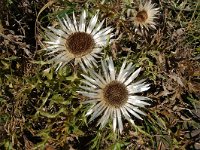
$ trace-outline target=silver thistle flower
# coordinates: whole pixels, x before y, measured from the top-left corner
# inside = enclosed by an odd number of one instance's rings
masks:
[[[134,94],[145,91],[149,89],[150,85],[145,83],[143,79],[134,83],[134,80],[138,75],[141,69],[141,67],[134,72],[133,71],[134,68],[131,62],[126,67],[126,60],[122,65],[120,70],[118,74],[117,74],[113,64],[113,60],[111,59],[101,61],[102,68],[104,76],[101,74],[97,73],[93,70],[89,70],[90,76],[82,75],[85,79],[81,81],[86,85],[80,86],[81,90],[77,92],[89,98],[87,101],[83,102],[84,104],[91,103],[92,105],[88,111],[86,115],[91,115],[90,121],[91,121],[103,114],[99,120],[97,125],[101,125],[101,127],[104,127],[110,118],[113,120],[113,129],[115,133],[117,127],[121,134],[123,130],[122,117],[123,116],[133,124],[135,124],[131,116],[134,116],[139,119],[142,119],[140,115],[145,115],[145,113],[140,110],[139,107],[144,107],[147,105],[151,105],[145,100],[150,100],[149,98],[142,96],[138,96]]]
[[[47,54],[51,59],[49,61],[50,63],[54,63],[55,66],[59,65],[57,69],[64,66],[70,62],[72,60],[74,60],[74,65],[80,64],[80,65],[86,72],[86,67],[92,67],[93,65],[97,66],[96,62],[96,58],[98,58],[102,55],[98,56],[101,52],[103,47],[108,44],[109,39],[112,35],[110,34],[113,29],[110,27],[108,27],[101,29],[104,22],[104,20],[98,24],[98,13],[92,17],[87,27],[86,19],[87,15],[86,16],[86,11],[83,11],[78,24],[74,13],[73,14],[73,20],[71,20],[67,14],[65,18],[59,19],[60,29],[58,29],[54,27],[48,27],[49,30],[46,30],[46,36],[47,36],[49,40],[44,42],[48,45],[46,46]]]

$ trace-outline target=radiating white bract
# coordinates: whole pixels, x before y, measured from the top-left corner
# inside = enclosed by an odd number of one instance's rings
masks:
[[[155,19],[157,18],[157,15],[159,11],[158,12],[158,8],[155,8],[155,4],[153,4],[152,5],[151,0],[147,0],[145,4],[144,5],[140,4],[139,6],[139,10],[135,13],[134,12],[134,17],[132,18],[134,22],[134,24],[136,27],[136,28],[140,27],[138,28],[144,29],[142,28],[149,30],[149,28],[153,28],[156,29],[156,24],[154,20]]]
[[[110,119],[108,118],[112,119],[114,133],[117,129],[121,134],[123,130],[122,116],[133,124],[134,124],[133,116],[139,119],[142,119],[140,115],[145,115],[145,113],[140,110],[139,107],[144,107],[151,104],[145,101],[151,100],[147,97],[135,95],[137,93],[141,92],[146,91],[150,88],[150,84],[146,84],[144,79],[136,82],[133,82],[140,72],[141,68],[134,71],[134,67],[132,63],[127,64],[126,61],[124,61],[119,72],[115,70],[113,61],[110,57],[109,59],[103,60],[101,62],[103,75],[94,71],[95,70],[89,70],[89,75],[81,75],[85,78],[81,81],[85,84],[80,86],[81,90],[77,92],[88,98],[88,100],[82,103],[86,104],[90,103],[91,107],[88,111],[86,115],[91,115],[89,122],[93,120],[98,117],[100,117],[97,125],[100,125],[102,129]],[[127,99],[124,104],[120,103],[119,107],[116,107],[114,100],[110,103],[107,102],[103,93],[108,85],[114,82],[124,85],[121,87],[125,87],[127,91]],[[113,91],[109,91],[111,95]],[[117,98],[116,101],[120,102]],[[124,93],[117,93],[120,94]]]
[[[79,22],[77,21],[74,12],[73,15],[73,19],[69,19],[71,18],[67,15],[63,18],[58,18],[60,27],[59,29],[54,27],[48,27],[45,32],[48,39],[49,40],[44,42],[47,44],[45,50],[47,50],[47,55],[50,63],[53,63],[56,67],[57,65],[57,69],[64,66],[73,60],[75,65],[79,64],[86,72],[86,67],[92,67],[93,65],[97,66],[96,62],[96,58],[100,58],[102,53],[102,48],[108,44],[109,40],[112,36],[111,32],[114,28],[108,27],[101,29],[103,25],[104,21],[104,20],[99,23],[98,22],[98,13],[96,13],[87,24],[87,20],[86,22],[87,16],[86,11],[83,11],[80,17],[80,21]],[[92,46],[91,51],[88,52],[83,55],[77,55],[71,51],[70,52],[69,46],[70,48],[70,43],[73,43],[76,47],[81,50],[81,47],[85,47],[84,42],[81,42],[81,40],[85,41],[86,46],[89,45],[85,38],[79,39],[81,35],[77,33],[81,33],[89,36],[92,40]],[[69,41],[69,37],[76,34],[80,36],[75,37],[72,37],[76,40],[74,44],[73,42],[74,40]]]

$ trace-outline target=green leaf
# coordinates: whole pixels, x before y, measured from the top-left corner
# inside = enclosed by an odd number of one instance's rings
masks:
[[[41,115],[46,117],[49,118],[55,118],[60,115],[60,113],[64,112],[63,113],[65,112],[64,109],[65,108],[61,108],[57,113],[51,114],[42,110],[41,109],[37,110],[40,115],[41,113]]]

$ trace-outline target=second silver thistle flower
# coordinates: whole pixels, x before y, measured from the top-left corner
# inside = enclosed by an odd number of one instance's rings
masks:
[[[126,67],[126,60],[122,65],[119,72],[117,74],[114,66],[113,61],[110,57],[110,59],[101,61],[102,69],[104,75],[98,73],[93,70],[89,70],[90,75],[81,75],[86,79],[81,81],[85,84],[79,87],[83,90],[77,92],[88,98],[88,100],[82,103],[88,103],[92,104],[86,115],[91,115],[90,121],[91,121],[100,116],[101,116],[97,124],[102,126],[100,127],[104,127],[109,120],[110,117],[113,121],[113,130],[116,131],[116,127],[121,134],[123,129],[122,116],[123,116],[133,124],[135,124],[131,116],[134,116],[139,119],[142,119],[140,115],[145,115],[145,113],[140,110],[139,107],[144,107],[147,105],[151,105],[146,100],[151,100],[147,97],[134,95],[147,90],[150,88],[150,85],[145,83],[144,80],[136,81],[138,82],[133,82],[138,75],[141,69],[140,68],[133,72],[134,68],[131,62]]]

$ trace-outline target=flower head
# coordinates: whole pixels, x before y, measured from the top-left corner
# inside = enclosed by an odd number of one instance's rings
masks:
[[[92,17],[90,21],[87,26],[86,20],[87,14],[86,16],[86,11],[83,11],[81,15],[80,20],[78,23],[76,20],[74,12],[73,15],[73,20],[70,19],[68,15],[61,19],[58,18],[60,26],[60,30],[54,27],[49,27],[48,26],[49,30],[46,30],[46,34],[49,40],[44,42],[47,44],[47,45],[46,49],[48,53],[46,54],[52,59],[48,60],[55,65],[59,65],[58,68],[62,67],[67,64],[72,60],[74,60],[75,65],[80,64],[82,68],[86,71],[86,67],[92,67],[92,65],[96,65],[96,58],[100,57],[99,54],[102,50],[102,47],[106,45],[109,39],[112,35],[109,33],[113,30],[111,27],[107,27],[103,29],[101,29],[104,22],[104,20],[98,24],[98,13]]]
[[[139,9],[134,15],[134,17],[132,19],[134,20],[134,24],[136,27],[137,28],[141,28],[141,29],[145,28],[145,29],[149,30],[149,28],[154,28],[155,30],[156,26],[155,28],[156,23],[154,21],[155,18],[157,18],[158,8],[155,8],[155,4],[151,4],[151,0],[150,0],[148,1],[144,4],[145,5],[140,4]]]
[[[84,96],[88,97],[88,100],[82,103],[91,103],[92,105],[88,111],[86,115],[91,115],[90,122],[101,115],[97,125],[101,125],[103,128],[109,120],[110,117],[113,121],[113,127],[114,133],[117,127],[121,134],[122,133],[123,127],[122,120],[122,116],[123,116],[132,123],[134,124],[132,117],[133,116],[139,119],[142,119],[140,115],[145,115],[145,113],[140,110],[139,107],[143,107],[150,104],[145,101],[150,99],[143,96],[138,96],[134,94],[145,91],[149,89],[150,85],[145,83],[143,79],[134,83],[134,80],[138,75],[141,69],[140,68],[133,72],[134,68],[131,62],[127,65],[124,61],[118,74],[114,67],[113,61],[111,58],[106,60],[102,60],[101,63],[104,76],[103,77],[101,73],[97,73],[93,70],[89,70],[90,76],[82,75],[85,79],[81,81],[86,85],[79,86],[82,90],[78,92]]]

